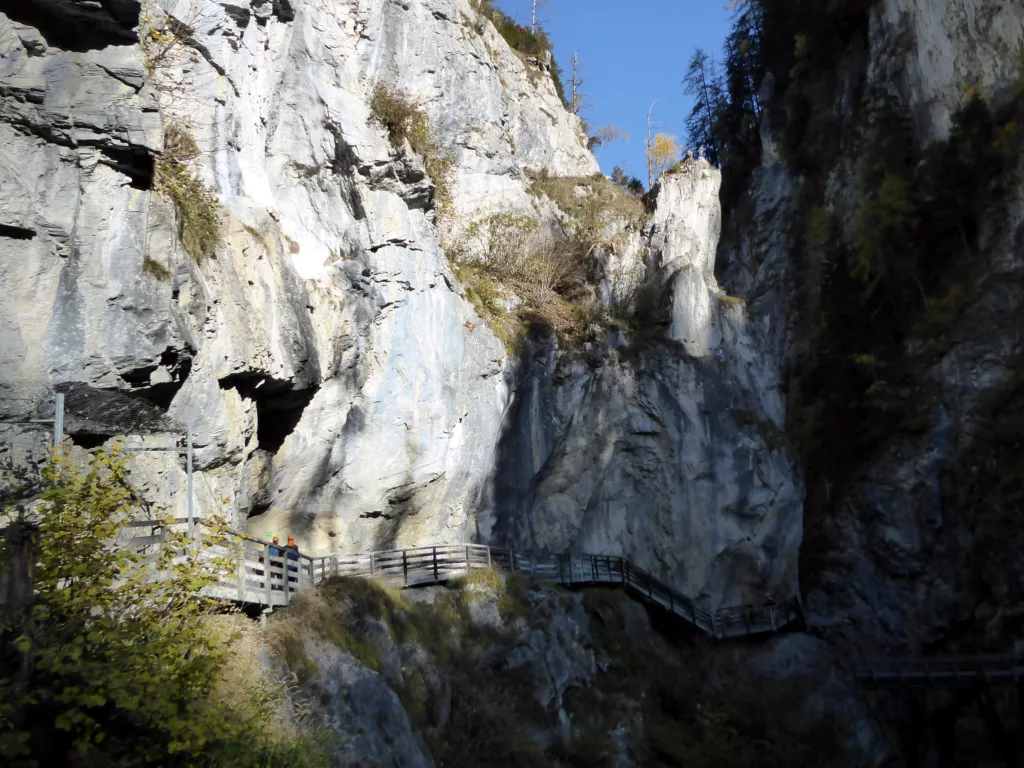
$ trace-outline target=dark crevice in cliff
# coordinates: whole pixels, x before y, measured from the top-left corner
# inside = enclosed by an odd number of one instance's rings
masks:
[[[37,233],[30,229],[26,228],[0,224],[0,238],[20,240],[30,240],[34,238]]]
[[[178,431],[166,418],[163,412],[154,405],[121,391],[97,388],[83,382],[66,382],[58,385],[55,389],[65,395],[65,433],[77,445],[84,447],[97,447],[115,435],[135,435]]]
[[[130,45],[137,42],[137,36],[134,30],[138,23],[141,5],[139,0],[94,0],[88,3],[65,0],[0,0],[0,11],[16,22],[36,28],[49,44],[68,51],[81,52],[100,49],[115,45]]]
[[[244,398],[254,402],[257,410],[257,437],[260,448],[273,455],[279,450],[288,436],[295,430],[306,407],[315,395],[316,388],[295,389],[293,382],[279,380],[265,374],[256,372],[233,374],[219,381],[221,389],[234,389]]]
[[[148,191],[152,189],[155,169],[155,162],[153,156],[145,148],[134,146],[122,147],[104,146],[100,147],[101,155],[100,162],[120,172],[129,178],[131,187],[143,191]]]
[[[131,385],[132,389],[126,392],[131,396],[145,399],[165,412],[170,408],[171,403],[191,373],[193,350],[179,350],[169,346],[161,355],[159,363],[139,368],[121,374],[121,378]],[[153,381],[153,374],[160,370],[170,379]]]
[[[294,20],[295,16],[295,12],[289,0],[273,0],[273,11],[280,21],[286,23]]]

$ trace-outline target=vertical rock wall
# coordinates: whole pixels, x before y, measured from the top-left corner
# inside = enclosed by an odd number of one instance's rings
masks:
[[[764,591],[795,592],[801,486],[777,436],[782,410],[774,372],[763,364],[742,303],[723,296],[712,274],[720,223],[717,172],[697,163],[663,183],[650,231],[630,236],[625,255],[607,257],[608,301],[639,289],[648,315],[628,340],[617,333],[584,354],[547,351],[517,364],[464,300],[439,244],[431,180],[409,146],[394,148],[369,111],[375,83],[406,91],[421,103],[443,148],[453,155],[457,219],[509,208],[553,214],[528,193],[528,172],[585,178],[599,171],[578,121],[563,108],[543,61],[529,61],[511,49],[466,0],[165,0],[98,7],[40,2],[24,3],[0,16],[0,269],[10,298],[0,309],[0,414],[11,419],[46,415],[53,388],[68,393],[70,434],[84,448],[126,431],[132,444],[168,446],[191,427],[197,447],[196,497],[200,512],[225,511],[256,535],[295,533],[306,551],[354,551],[469,539],[626,554],[690,592],[705,591],[714,602],[758,601]],[[195,259],[183,249],[174,205],[152,189],[166,130],[191,133],[200,151],[193,169],[218,198],[223,236],[213,258]],[[138,479],[157,503],[184,513],[184,467],[161,453],[138,459]],[[21,428],[3,427],[8,449]]]

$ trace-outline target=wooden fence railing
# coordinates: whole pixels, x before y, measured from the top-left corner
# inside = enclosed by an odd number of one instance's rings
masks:
[[[1019,683],[1024,682],[1024,656],[978,656],[974,657],[893,658],[876,660],[863,665],[856,670],[856,677],[863,687],[880,689],[907,688],[961,687],[1008,681]]]
[[[776,605],[728,607],[712,613],[691,598],[670,587],[622,557],[594,555],[543,555],[475,544],[441,545],[354,555],[313,556],[287,551],[272,554],[272,544],[241,536],[234,550],[202,544],[203,521],[197,521],[196,535],[199,545],[236,563],[234,578],[219,582],[209,593],[218,598],[273,607],[287,605],[295,592],[313,587],[332,576],[372,576],[403,587],[442,583],[468,571],[493,567],[508,574],[516,573],[569,586],[592,584],[619,585],[684,620],[704,633],[721,639],[777,632],[803,621],[798,598]],[[165,537],[161,524],[152,521],[132,522],[132,545],[144,553],[159,547]]]

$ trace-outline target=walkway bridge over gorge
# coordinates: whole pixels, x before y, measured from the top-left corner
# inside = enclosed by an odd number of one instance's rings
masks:
[[[565,585],[613,585],[623,587],[646,602],[662,608],[708,636],[723,639],[772,633],[804,624],[799,601],[796,597],[777,605],[727,607],[712,612],[694,600],[660,581],[623,557],[598,555],[540,555],[530,552],[473,544],[429,546],[356,555],[313,556],[294,552],[290,561],[282,554],[271,554],[271,544],[238,535],[239,543],[233,547],[203,544],[204,523],[196,521],[195,538],[199,547],[234,563],[234,579],[218,583],[211,591],[211,597],[270,607],[287,605],[296,592],[314,587],[329,577],[374,577],[404,588],[443,583],[473,570],[494,568],[506,574],[520,574]],[[166,537],[166,528],[159,521],[138,521],[130,523],[130,545],[144,554],[153,554]]]

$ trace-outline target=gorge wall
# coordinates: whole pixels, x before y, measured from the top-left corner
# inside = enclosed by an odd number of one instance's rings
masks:
[[[4,6],[2,21],[0,263],[7,299],[0,310],[0,416],[9,421],[50,415],[53,390],[67,394],[69,435],[83,449],[127,433],[129,445],[168,445],[191,426],[195,438],[198,509],[226,514],[256,535],[294,533],[306,552],[350,552],[472,540],[557,551],[572,549],[624,555],[690,593],[730,605],[796,593],[802,491],[799,476],[779,436],[784,415],[774,364],[762,354],[741,302],[724,296],[713,276],[720,220],[718,171],[696,160],[662,181],[651,220],[596,256],[591,300],[647,321],[599,322],[577,350],[558,349],[542,334],[527,340],[521,356],[503,346],[478,315],[446,257],[434,183],[411,145],[394,147],[371,109],[377,83],[419,101],[438,143],[451,158],[454,229],[492,211],[523,211],[558,229],[558,205],[530,188],[534,177],[587,179],[599,172],[580,122],[562,106],[544,60],[515,52],[468,0],[164,1],[103,6],[42,2]],[[195,174],[216,200],[221,238],[198,258],[173,190],[171,172]],[[136,459],[138,481],[157,504],[184,515],[184,467],[151,452]],[[42,433],[7,425],[5,444],[21,463],[41,454]]]
[[[518,306],[514,288],[485,308],[454,262],[453,238],[494,211],[533,217],[554,234],[565,231],[569,203],[593,197],[598,169],[582,126],[559,99],[544,57],[515,52],[469,0],[161,0],[157,2],[0,1],[0,458],[24,467],[42,459],[46,434],[25,422],[51,416],[54,390],[67,396],[67,431],[78,453],[126,434],[128,446],[169,446],[191,427],[196,443],[196,501],[202,514],[223,513],[256,536],[294,533],[305,551],[327,554],[470,540],[544,550],[622,554],[675,586],[718,607],[802,593],[811,630],[851,659],[877,652],[1004,652],[1014,648],[1024,621],[1024,581],[1019,522],[1024,496],[1024,446],[1022,101],[1024,12],[1019,3],[853,0],[826,11],[799,3],[760,2],[766,55],[759,102],[758,162],[731,177],[702,161],[684,162],[656,184],[643,219],[605,221],[611,236],[587,258],[586,333],[569,345],[539,326],[511,345],[488,322]],[[410,143],[394,145],[372,107],[377,84],[415,96],[452,168],[449,189],[441,190]],[[823,642],[789,635],[742,660],[785,680],[795,668],[839,669]],[[136,479],[155,504],[184,515],[184,463],[146,452],[136,458]],[[200,254],[168,185],[192,178],[191,191],[210,190],[220,237]],[[849,719],[858,747],[876,763],[886,756],[851,692],[839,684],[828,706]],[[537,181],[568,184],[567,204]]]
[[[801,447],[808,478],[801,580],[811,621],[833,643],[864,653],[1008,652],[1020,634],[1024,580],[1015,518],[1020,514],[1021,323],[1024,208],[1019,137],[1024,9],[1019,4],[886,2],[852,3],[833,16],[831,28],[809,13],[802,29],[804,49],[781,56],[762,86],[761,142],[764,161],[752,172],[746,194],[729,209],[718,277],[731,292],[748,300],[751,319],[781,356],[789,436]],[[768,2],[766,38],[781,19]]]

